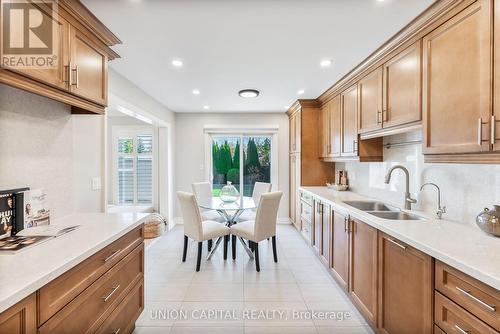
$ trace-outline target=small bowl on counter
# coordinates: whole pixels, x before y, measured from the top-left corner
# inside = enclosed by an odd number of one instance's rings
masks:
[[[349,187],[348,185],[334,184],[326,183],[327,188],[332,190],[339,191],[347,191]]]

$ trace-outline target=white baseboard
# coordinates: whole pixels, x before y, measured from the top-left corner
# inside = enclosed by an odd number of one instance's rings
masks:
[[[291,219],[287,217],[281,217],[280,219],[279,217],[277,223],[280,224],[292,224]],[[183,224],[183,220],[182,217],[175,217],[171,225],[171,228],[179,224],[181,225]]]

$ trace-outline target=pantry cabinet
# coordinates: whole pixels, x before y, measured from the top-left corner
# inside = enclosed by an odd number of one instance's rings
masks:
[[[433,261],[430,256],[419,251],[386,234],[379,232],[378,243],[378,254],[379,274],[378,279],[379,303],[379,328],[381,333],[391,334],[432,333],[433,320]]]
[[[378,246],[377,241],[377,230],[369,225],[362,222],[356,219],[351,219],[349,229],[351,236],[350,272],[349,285],[349,292],[353,301],[361,312],[373,325],[377,325],[377,295],[378,255],[377,250]]]
[[[347,215],[342,214],[337,211],[333,211],[332,228],[332,252],[331,269],[334,277],[344,290],[348,291],[349,269],[349,244],[350,246],[349,237],[350,237],[349,230],[349,219]]]
[[[71,105],[73,113],[93,113],[102,114],[107,104],[107,83],[108,61],[120,57],[109,47],[122,42],[113,34],[79,1],[60,0],[54,12],[46,3],[32,3],[32,10],[40,13],[46,20],[54,23],[52,42],[52,49],[45,66],[18,67],[14,64],[5,66],[0,69],[0,83],[5,84],[37,94]],[[1,56],[9,56],[4,52]]]
[[[488,152],[490,147],[492,84],[492,75],[491,42],[492,38],[491,5],[491,0],[478,0],[442,24],[423,38],[423,152],[426,156],[426,161],[446,161],[431,155],[440,155]]]

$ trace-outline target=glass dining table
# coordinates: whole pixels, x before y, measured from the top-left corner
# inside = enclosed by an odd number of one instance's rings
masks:
[[[226,225],[229,226],[236,224],[239,217],[245,210],[252,210],[257,208],[257,205],[252,197],[240,196],[238,200],[234,202],[225,202],[220,199],[220,197],[213,197],[199,200],[198,203],[199,207],[206,210],[214,210],[219,213],[224,220]],[[243,239],[244,238],[238,237],[238,239],[249,256],[252,260],[254,258],[253,253]],[[207,256],[207,260],[209,260],[221,242],[223,238],[219,237],[214,246]]]

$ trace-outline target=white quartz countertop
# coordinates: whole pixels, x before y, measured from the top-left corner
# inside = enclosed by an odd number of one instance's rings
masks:
[[[343,203],[343,201],[358,200],[376,200],[384,203],[383,199],[369,198],[349,191],[343,192],[334,191],[324,187],[303,187],[300,189],[319,198],[333,207],[333,209],[345,214],[349,214],[354,218],[358,219],[447,264],[495,288],[500,291],[500,238],[487,234],[478,228],[474,223],[468,224],[444,220],[439,220],[432,216],[418,211],[410,211],[418,215],[423,216],[428,220],[394,221],[382,219]]]
[[[61,236],[57,237],[14,254],[0,254],[0,313],[7,309],[62,274],[141,224],[143,219],[148,214],[138,213],[124,213],[118,214],[90,213],[88,214],[75,214],[55,221],[50,225],[81,225],[78,229]]]

